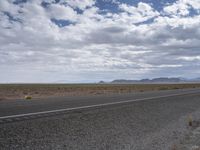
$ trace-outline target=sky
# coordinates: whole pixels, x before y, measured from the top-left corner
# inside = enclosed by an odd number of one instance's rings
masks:
[[[36,83],[60,82],[73,83],[97,82],[101,80],[108,81],[116,79],[136,79],[162,77],[174,77],[193,78],[200,77],[200,0],[0,0],[0,83],[7,83],[17,82]]]

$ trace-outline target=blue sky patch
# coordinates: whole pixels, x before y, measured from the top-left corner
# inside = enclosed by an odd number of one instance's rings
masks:
[[[143,2],[151,5],[155,10],[160,11],[162,10],[164,6],[169,5],[175,2],[177,0],[117,0],[121,3],[124,3],[129,5],[138,6],[136,5],[140,2]]]
[[[19,4],[24,3],[25,3],[29,0],[16,0],[12,3],[17,5]]]
[[[97,0],[95,4],[95,6],[99,8],[103,14],[103,12],[105,12],[118,13],[119,11],[119,9],[118,4],[114,3],[110,0]]]
[[[71,21],[67,20],[59,19],[52,18],[51,21],[57,25],[59,27],[63,27],[71,25],[74,25],[75,23]]]
[[[153,18],[151,18],[142,22],[136,23],[134,24],[137,25],[150,24],[154,22],[155,17]]]
[[[75,11],[79,14],[83,14],[83,10],[82,10],[78,8],[74,8],[74,12]]]
[[[21,20],[18,18],[14,17],[8,12],[3,12],[5,16],[6,15],[8,17],[10,22],[20,22],[21,24]]]
[[[123,3],[126,4],[134,6],[137,6],[139,2],[143,2],[148,4],[152,6],[155,10],[160,11],[162,11],[164,6],[169,5],[177,1],[175,0],[161,0],[163,1],[157,0],[118,0],[116,3],[111,0],[97,0],[95,6],[96,6],[101,10],[107,10],[108,12],[117,13],[120,11],[118,5]]]
[[[42,7],[47,8],[51,3],[46,2],[42,1],[41,4]]]
[[[194,16],[199,15],[200,13],[199,11],[194,9],[195,8],[190,7],[189,12],[189,16],[193,17]]]

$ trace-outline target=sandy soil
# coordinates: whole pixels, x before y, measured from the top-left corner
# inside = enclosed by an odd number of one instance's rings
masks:
[[[147,91],[160,90],[180,89],[189,88],[193,88],[200,87],[200,84],[153,84],[131,84],[133,85],[125,84],[126,85],[120,84],[113,84],[115,85],[109,84],[1,84],[0,87],[0,100],[11,99],[24,99],[26,95],[27,96],[31,96],[33,98],[55,97],[66,96],[98,95],[103,94],[125,93],[130,93]]]

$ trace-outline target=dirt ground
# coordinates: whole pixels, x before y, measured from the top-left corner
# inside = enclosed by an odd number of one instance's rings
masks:
[[[93,95],[106,94],[123,93],[127,93],[140,92],[158,90],[165,90],[178,89],[191,88],[195,88],[200,87],[200,84],[0,84],[0,100],[13,99],[23,99],[27,96],[31,96],[32,99],[37,98],[65,96],[72,96]]]

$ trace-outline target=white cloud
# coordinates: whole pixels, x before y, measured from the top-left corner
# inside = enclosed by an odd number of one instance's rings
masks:
[[[77,14],[71,7],[57,4],[52,4],[49,8],[50,17],[58,19],[68,20],[75,21],[77,20]]]
[[[0,3],[0,11],[3,12],[1,11],[6,12],[8,12],[12,14],[12,15],[16,15],[17,14],[19,9],[21,9],[17,6],[12,4],[10,0],[1,0]]]
[[[59,2],[63,3],[61,2],[65,2],[69,5],[74,8],[78,8],[82,10],[86,9],[86,7],[90,7],[94,5],[95,4],[95,0],[62,0]]]
[[[200,61],[200,56],[182,56],[180,57],[176,58],[179,60],[193,61]]]
[[[181,16],[185,16],[189,15],[190,11],[191,7],[192,8],[198,12],[199,14],[200,10],[200,0],[179,0],[177,1],[171,5],[165,7],[164,10],[165,13],[170,15],[177,16],[177,15]]]
[[[182,2],[184,2],[187,3],[193,7],[194,9],[198,10],[199,13],[200,5],[200,0],[186,0]]]
[[[17,5],[13,4],[11,0],[6,1],[0,1],[0,68],[5,75],[0,75],[2,80],[15,81],[28,72],[28,77],[24,77],[25,81],[31,80],[34,81],[56,81],[55,76],[60,79],[71,78],[71,80],[84,81],[89,78],[93,81],[104,79],[125,78],[137,78],[170,75],[184,75],[187,70],[192,70],[194,76],[199,75],[196,71],[200,64],[199,58],[200,36],[200,14],[190,16],[188,12],[190,7],[198,11],[199,7],[195,0],[187,1],[180,0],[164,8],[162,14],[156,10],[151,5],[141,2],[135,6],[122,3],[118,5],[120,10],[118,13],[107,12],[109,13],[100,13],[101,9],[94,5],[94,1],[81,1],[77,0],[73,1],[61,1],[58,3],[52,3],[46,8],[41,6],[42,0],[30,1]],[[76,23],[68,26],[58,27],[55,23],[50,20],[53,18],[58,19],[69,20]],[[77,13],[75,8],[82,9],[83,13]],[[11,79],[11,74],[17,74],[15,79]],[[34,76],[45,75],[47,78],[34,77]],[[5,14],[5,11],[12,15]],[[149,18],[153,20],[148,22]],[[13,69],[12,73],[8,72]],[[5,74],[8,74],[8,79]]]
[[[170,15],[176,15],[174,16],[178,15],[185,16],[189,14],[189,10],[190,6],[186,3],[181,2],[183,1],[178,1],[178,2],[172,5],[168,6],[167,5],[164,9],[164,12]]]
[[[122,13],[119,15],[119,19],[120,17],[122,21],[124,18],[124,22],[130,22],[135,23],[142,22],[157,16],[159,15],[159,13],[153,9],[150,5],[142,2],[139,2],[137,7],[128,5],[126,4],[122,4],[119,6],[121,10],[122,10],[127,13]]]

